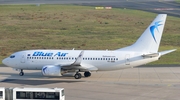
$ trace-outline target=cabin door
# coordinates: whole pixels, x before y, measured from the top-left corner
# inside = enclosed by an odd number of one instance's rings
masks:
[[[130,60],[130,55],[128,54],[126,54],[125,59],[125,63],[126,65],[130,65],[130,61],[129,58]]]
[[[22,53],[21,59],[21,63],[25,63],[26,53]]]

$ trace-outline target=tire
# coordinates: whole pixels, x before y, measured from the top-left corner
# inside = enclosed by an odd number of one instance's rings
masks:
[[[75,79],[81,79],[81,74],[80,73],[76,73],[74,76]]]
[[[90,77],[91,75],[91,73],[89,72],[84,72],[84,76],[86,77]]]
[[[24,75],[24,72],[20,72],[19,75],[22,76]]]

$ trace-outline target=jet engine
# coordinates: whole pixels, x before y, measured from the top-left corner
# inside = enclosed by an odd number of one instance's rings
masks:
[[[62,76],[61,72],[62,70],[61,71],[61,66],[53,65],[47,65],[43,67],[42,70],[42,74],[45,76]]]

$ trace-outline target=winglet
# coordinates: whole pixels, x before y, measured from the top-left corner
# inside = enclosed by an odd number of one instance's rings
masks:
[[[74,63],[70,65],[79,66],[83,58],[84,51],[81,51],[81,52]]]

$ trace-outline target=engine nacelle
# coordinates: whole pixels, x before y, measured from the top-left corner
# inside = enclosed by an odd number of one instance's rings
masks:
[[[62,76],[61,71],[61,66],[51,65],[47,65],[43,67],[42,70],[42,74],[45,76]]]

